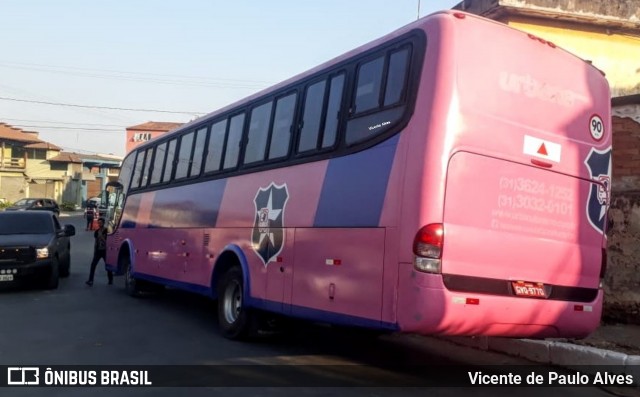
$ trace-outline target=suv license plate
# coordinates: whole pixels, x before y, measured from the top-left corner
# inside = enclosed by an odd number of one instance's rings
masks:
[[[512,285],[515,295],[524,297],[547,298],[545,287],[543,283],[538,283],[517,281],[513,281]]]
[[[11,274],[2,274],[4,275],[0,275],[0,282],[5,281],[13,281],[13,275]]]

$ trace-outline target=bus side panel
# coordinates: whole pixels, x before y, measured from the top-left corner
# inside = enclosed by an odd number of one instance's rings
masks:
[[[250,271],[249,278],[251,285],[250,296],[265,309],[288,313],[288,305],[291,301],[291,287],[294,262],[293,246],[295,226],[309,227],[313,224],[328,164],[328,160],[307,164],[244,175],[228,179],[222,200],[215,230],[211,234],[211,243],[213,255],[218,255],[227,244],[234,244],[241,248],[246,256]],[[269,227],[260,227],[258,217],[264,213],[272,222]],[[265,241],[273,241],[267,253],[263,251]]]
[[[379,224],[386,229],[385,236],[384,267],[383,274],[382,319],[384,323],[393,324],[397,323],[398,263],[400,255],[399,249],[400,237],[400,220],[402,205],[408,155],[408,144],[410,133],[406,126],[399,134],[399,139],[390,173]]]
[[[295,233],[295,252],[296,264],[293,276],[292,302],[297,306],[373,320],[381,320],[382,282],[385,233],[383,228],[338,229],[330,228],[318,228],[314,229],[298,228]]]

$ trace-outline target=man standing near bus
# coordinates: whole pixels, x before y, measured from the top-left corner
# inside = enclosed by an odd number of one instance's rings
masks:
[[[92,261],[90,267],[90,273],[89,278],[86,282],[87,286],[92,286],[96,267],[100,259],[106,262],[106,244],[107,230],[105,226],[105,221],[103,217],[98,220],[98,229],[94,233],[94,237],[95,241],[94,246],[94,252]],[[112,271],[107,270],[108,280],[108,284],[111,285],[113,284],[113,275]]]
[[[93,225],[95,214],[95,206],[92,202],[88,202],[85,211],[86,222],[87,222],[85,231],[93,230]]]

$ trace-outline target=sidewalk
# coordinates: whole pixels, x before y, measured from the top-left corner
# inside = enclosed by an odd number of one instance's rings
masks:
[[[586,366],[606,365],[619,366],[625,375],[632,375],[637,385],[640,385],[640,326],[632,325],[618,324],[614,325],[602,325],[588,338],[580,340],[557,339],[537,340],[501,338],[487,337],[445,337],[444,339],[454,343],[479,349],[498,352],[513,356],[520,357],[537,363],[548,364],[570,368],[580,367],[580,371],[585,371]]]

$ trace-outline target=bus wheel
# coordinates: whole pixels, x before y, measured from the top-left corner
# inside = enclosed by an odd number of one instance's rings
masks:
[[[240,339],[245,338],[249,335],[252,322],[251,313],[243,304],[243,287],[242,272],[240,268],[234,267],[225,273],[218,285],[218,317],[220,330],[224,337],[231,339]]]
[[[127,256],[123,260],[123,264],[125,280],[125,289],[127,293],[131,296],[136,297],[140,296],[140,288],[137,281],[132,274],[132,268],[130,260]]]

